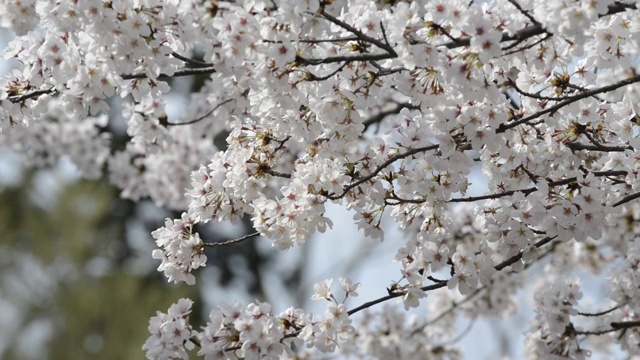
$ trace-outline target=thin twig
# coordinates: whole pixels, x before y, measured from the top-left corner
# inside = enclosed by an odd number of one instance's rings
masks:
[[[610,309],[595,313],[590,313],[578,312],[577,314],[581,316],[590,317],[596,317],[604,315],[614,311],[618,309],[623,305],[621,304],[618,305]]]
[[[546,35],[535,41],[529,44],[523,46],[517,49],[512,50],[510,50],[514,48],[519,44],[528,39],[523,39],[522,41],[518,41],[513,43],[501,49],[504,51],[509,50],[501,55],[501,57],[502,57],[514,54],[531,48],[547,40],[553,36],[547,32]]]
[[[352,309],[347,312],[349,316],[368,308],[391,299],[406,295],[404,291],[398,291],[368,302],[362,304]],[[522,259],[524,251],[520,251],[519,253],[502,262],[494,267],[498,272]],[[420,289],[425,292],[431,291],[448,286],[447,282],[442,282],[423,287]],[[539,248],[554,240],[557,236],[546,237],[535,243],[533,246]]]
[[[453,338],[449,340],[443,342],[439,344],[439,346],[443,346],[452,345],[456,343],[462,339],[467,335],[468,335],[471,330],[477,319],[477,316],[476,316],[472,318],[467,326],[460,334]]]
[[[329,21],[341,27],[357,36],[360,39],[375,45],[380,48],[387,51],[387,52],[397,58],[397,54],[393,48],[393,47],[367,35],[350,25],[338,19],[332,15],[322,10],[320,13],[320,15]]]
[[[581,335],[594,335],[598,336],[607,334],[613,332],[617,331],[619,329],[612,328],[608,328],[610,329],[596,330],[580,331],[576,330],[575,329],[574,334]]]
[[[472,202],[491,199],[497,199],[502,197],[514,195],[517,192],[521,192],[525,195],[527,195],[538,190],[537,186],[530,188],[506,191],[497,193],[479,196],[474,196],[459,198],[453,198],[447,201],[451,203],[464,202]],[[624,176],[628,174],[628,172],[621,170],[616,171],[597,171],[591,172],[595,177]],[[577,177],[571,177],[565,179],[547,182],[549,187],[563,186],[577,181]],[[422,203],[425,201],[421,199],[406,199],[392,198],[392,200],[397,200],[403,202]]]
[[[471,294],[467,295],[464,299],[457,302],[453,302],[451,306],[446,310],[442,312],[424,324],[424,325],[415,330],[418,331],[425,327],[433,324],[437,322],[452,312],[457,308],[462,305],[474,299],[478,295],[489,288],[485,286],[474,290]]]
[[[516,82],[509,78],[508,81],[510,86],[520,94],[520,95],[535,99],[553,101],[559,101],[568,100],[572,98],[574,96],[564,96],[550,97],[541,95],[534,93],[530,93],[525,91],[521,89],[517,86]]]
[[[350,62],[344,62],[343,64],[339,66],[336,70],[324,76],[318,76],[310,72],[307,72],[307,76],[309,76],[308,82],[309,81],[323,81],[328,79],[344,69],[349,63]]]
[[[210,243],[203,243],[203,246],[208,247],[217,247],[231,245],[239,243],[244,241],[261,235],[258,231],[253,233],[249,234],[236,239],[229,240],[220,242]]]
[[[540,25],[540,23],[526,10],[524,10],[520,4],[514,0],[506,0],[510,3],[523,15],[529,19],[534,25]]]
[[[415,329],[414,333],[419,331],[423,329],[424,327],[429,326],[437,322],[452,312],[457,308],[462,305],[474,299],[478,295],[486,290],[490,290],[491,284],[476,289],[470,294],[465,297],[464,299],[457,302],[453,302],[451,306],[446,310],[442,312],[427,322],[423,325]],[[556,242],[544,253],[537,258],[536,261],[540,260],[547,256],[554,251],[559,242]],[[525,270],[534,263],[532,262],[525,264]]]
[[[216,110],[223,105],[230,102],[234,100],[235,99],[228,99],[216,105],[213,109],[212,109],[204,115],[198,118],[184,122],[178,123],[168,123],[165,125],[170,126],[177,126],[188,125],[196,123],[200,121],[201,121],[209,116]]]

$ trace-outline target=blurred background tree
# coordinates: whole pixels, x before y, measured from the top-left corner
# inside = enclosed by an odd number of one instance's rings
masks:
[[[136,245],[127,234],[135,216],[136,204],[119,199],[115,190],[104,182],[80,182],[62,185],[54,199],[43,199],[35,190],[37,181],[55,182],[44,174],[28,172],[19,186],[7,188],[0,192],[0,255],[3,271],[0,287],[5,313],[11,313],[16,320],[11,328],[4,327],[4,357],[10,359],[41,358],[46,354],[49,359],[92,358],[98,359],[135,358],[140,357],[140,347],[146,337],[146,324],[157,308],[165,308],[177,298],[186,294],[198,298],[198,289],[181,286],[168,286],[154,270],[153,265],[144,260],[140,251],[144,246]]]
[[[138,358],[142,357],[141,346],[148,336],[147,323],[157,309],[164,309],[181,297],[188,297],[203,305],[202,294],[213,291],[224,291],[224,287],[235,282],[245,285],[232,291],[244,290],[246,297],[265,300],[263,272],[273,261],[271,252],[258,249],[256,241],[248,241],[237,246],[208,249],[208,271],[215,273],[218,286],[211,287],[211,280],[194,287],[169,284],[156,269],[158,264],[150,255],[155,246],[149,233],[162,224],[165,217],[175,217],[180,215],[156,207],[148,201],[136,203],[118,198],[118,191],[105,181],[77,181],[68,173],[74,173],[62,164],[54,169],[22,172],[20,181],[11,185],[0,186],[0,295],[0,357],[8,359],[113,359]],[[226,240],[234,234],[242,235],[253,231],[248,220],[235,229],[222,229],[211,226],[200,231],[212,242]],[[207,309],[194,309],[193,319],[202,319],[208,313]],[[236,271],[238,261],[244,264],[242,274]],[[298,281],[296,276],[290,275],[286,282]]]

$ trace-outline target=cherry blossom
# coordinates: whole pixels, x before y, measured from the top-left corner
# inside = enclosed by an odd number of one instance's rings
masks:
[[[534,317],[523,341],[529,358],[586,358],[613,346],[630,357],[638,355],[640,280],[638,275],[640,220],[639,131],[640,77],[637,70],[640,12],[637,2],[608,0],[395,1],[256,0],[238,1],[4,1],[0,2],[0,24],[17,34],[3,55],[17,66],[0,79],[0,143],[24,154],[30,166],[51,166],[62,157],[71,161],[83,178],[108,177],[122,197],[136,201],[147,198],[182,215],[151,233],[157,247],[152,254],[168,281],[196,284],[197,270],[207,265],[206,247],[227,246],[258,237],[282,251],[304,245],[333,226],[331,206],[346,208],[365,237],[394,246],[386,257],[397,269],[387,284],[361,284],[344,277],[317,283],[310,298],[327,306],[318,314],[290,307],[278,314],[268,302],[222,304],[211,310],[201,331],[189,316],[192,303],[186,298],[149,320],[151,336],[144,346],[148,358],[184,358],[191,349],[206,358],[312,358],[320,352],[387,358],[459,358],[465,350],[446,341],[454,336],[456,320],[512,315],[523,304],[515,298],[519,293],[532,293]],[[195,231],[199,223],[251,221],[255,232],[217,245]],[[572,272],[608,279],[607,310],[594,307]],[[204,77],[180,115],[169,112],[170,96],[179,78]],[[386,295],[357,305],[354,298],[365,288],[386,289]],[[125,145],[112,143],[110,133],[119,127],[130,137]],[[428,307],[428,316],[407,316],[392,299],[408,309]],[[390,238],[387,223],[393,222],[401,235]],[[114,107],[116,94],[123,106]]]

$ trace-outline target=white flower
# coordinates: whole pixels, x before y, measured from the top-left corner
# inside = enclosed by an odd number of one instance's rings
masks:
[[[152,317],[149,322],[149,331],[151,335],[142,347],[146,352],[147,359],[165,359],[174,358],[187,359],[188,355],[187,351],[193,349],[194,345],[190,338],[195,334],[188,322],[188,316],[191,311],[192,301],[188,299],[180,299],[177,304],[171,305],[167,314],[158,312],[156,316]]]
[[[419,288],[415,287],[410,287],[406,290],[402,299],[405,310],[408,310],[409,308],[418,307],[420,299],[426,297],[425,292]]]
[[[358,296],[358,289],[362,286],[359,282],[354,284],[351,280],[352,279],[340,277],[339,279],[341,286],[345,293],[345,296],[351,296],[355,297]]]
[[[333,296],[331,290],[331,286],[334,279],[327,279],[323,281],[314,285],[314,293],[311,298],[313,300],[331,300]]]

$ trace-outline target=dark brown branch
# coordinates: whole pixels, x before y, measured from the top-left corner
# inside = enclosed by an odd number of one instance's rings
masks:
[[[617,202],[612,205],[613,207],[617,207],[621,205],[634,200],[638,198],[640,198],[640,192],[636,192],[638,193],[631,194],[624,197],[624,198]]]
[[[568,142],[564,145],[574,151],[581,150],[595,151],[608,152],[623,152],[627,150],[634,150],[634,148],[630,146],[613,145],[593,144],[585,144],[577,142]]]
[[[356,36],[349,36],[347,37],[338,38],[330,39],[293,39],[288,41],[291,43],[299,43],[316,44],[330,42],[334,43],[335,42],[340,42],[357,41],[359,38]],[[263,39],[262,42],[267,43],[283,44],[283,41],[277,40],[267,40]]]
[[[373,124],[377,123],[381,121],[386,117],[390,115],[399,114],[402,109],[406,108],[414,110],[421,108],[419,106],[407,103],[397,103],[395,107],[389,110],[381,111],[365,120],[362,124],[365,126],[365,130]]]
[[[35,91],[22,95],[14,97],[9,97],[9,100],[13,103],[18,103],[27,100],[27,99],[36,98],[41,95],[50,94],[56,92],[55,88],[51,88],[49,89],[35,90]]]
[[[393,51],[393,48],[390,44],[389,39],[388,41],[386,30],[382,21],[380,21],[380,25],[383,37],[384,40],[386,45]]]
[[[636,320],[638,321],[631,321],[617,322],[613,322],[609,325],[613,328],[617,330],[620,329],[627,329],[635,327],[640,327],[640,320]]]
[[[555,105],[513,122],[501,125],[496,129],[496,133],[501,133],[507,130],[526,123],[543,115],[554,112],[572,103],[594,95],[606,93],[631,84],[640,82],[640,75],[637,75],[610,85],[586,91],[571,97],[568,99],[560,102]]]
[[[378,53],[376,54],[365,54],[353,55],[335,56],[323,58],[306,58],[296,55],[295,62],[302,65],[313,65],[326,64],[340,62],[368,61],[382,60],[398,57],[392,54],[386,53]]]
[[[431,23],[430,26],[431,28],[435,29],[446,37],[450,39],[452,43],[458,44],[462,44],[463,39],[456,38],[451,35],[444,27],[439,24],[435,23]]]
[[[616,151],[615,149],[619,148],[623,150],[620,151],[630,150],[634,151],[634,148],[630,146],[621,146],[617,147],[613,146],[608,146],[601,143],[596,139],[595,139],[593,135],[588,132],[584,132],[584,134],[583,134],[593,145],[597,147],[602,151]]]
[[[315,65],[339,62],[345,62],[345,64],[356,61],[370,61],[390,59],[398,56],[393,47],[389,44],[368,36],[352,26],[338,19],[322,10],[319,14],[327,20],[337,25],[354,34],[357,39],[374,45],[386,51],[386,53],[380,54],[366,54],[328,57],[319,59],[308,59],[297,55],[295,61],[297,63],[303,65]],[[384,35],[384,29],[382,26],[383,33]]]
[[[371,301],[364,303],[357,307],[352,309],[347,312],[349,316],[370,307],[389,300],[395,298],[400,297],[405,295],[406,292],[398,291]],[[447,282],[442,282],[444,283],[439,283],[420,288],[426,292],[438,289],[446,286]]]
[[[520,251],[517,255],[515,255],[499,264],[494,268],[498,271],[500,271],[509,266],[512,265],[518,261],[521,260],[524,253],[524,251]],[[535,243],[534,245],[537,249],[545,245],[554,240],[557,236],[551,236],[553,237],[548,236]]]
[[[532,25],[534,26],[527,27],[512,34],[505,32],[502,35],[500,42],[505,42],[509,41],[526,39],[538,35],[545,33],[545,30],[539,25]],[[454,42],[454,41],[437,45],[442,46],[452,49],[471,45],[470,44],[470,38],[461,38]]]

